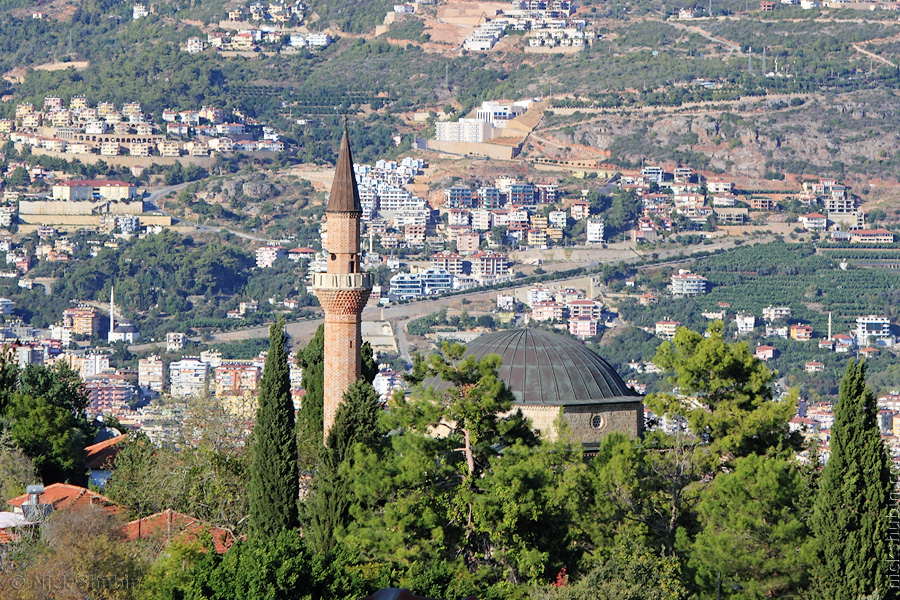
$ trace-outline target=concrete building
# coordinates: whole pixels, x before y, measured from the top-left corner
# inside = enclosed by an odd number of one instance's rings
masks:
[[[586,222],[586,235],[587,243],[603,243],[604,241],[605,226],[603,220],[598,218],[589,218]]]
[[[866,316],[861,316],[856,319],[856,331],[857,345],[862,346],[869,345],[870,338],[876,345],[893,345],[894,338],[891,332],[891,325],[890,320],[886,317],[871,315]]]
[[[139,360],[138,367],[138,382],[140,387],[155,392],[162,392],[165,380],[165,366],[163,361],[158,355],[153,355]]]
[[[694,274],[687,270],[679,270],[678,274],[671,275],[671,285],[673,297],[684,297],[695,296],[707,293],[707,279],[699,275]]]
[[[88,307],[81,307],[77,308],[66,309],[63,313],[63,327],[71,331],[73,334],[90,336],[99,334],[101,326],[100,314],[96,309]]]
[[[362,211],[352,158],[348,133],[345,128],[326,214],[328,229],[328,250],[327,273],[313,273],[313,287],[325,314],[324,354],[326,358],[324,377],[324,440],[328,437],[344,393],[361,375],[361,313],[371,293],[374,281],[373,275],[360,271],[360,230]]]
[[[197,357],[186,357],[178,361],[171,363],[169,367],[170,392],[173,397],[181,398],[195,394],[201,394],[207,392],[207,382],[209,371],[209,364],[202,361]]]
[[[276,260],[286,255],[286,252],[284,248],[280,246],[264,246],[256,249],[256,264],[258,268],[268,268],[273,266]]]
[[[480,143],[491,139],[492,126],[488,123],[477,119],[467,119],[463,118],[456,122],[436,122],[435,140],[441,142],[455,142]]]
[[[53,199],[71,201],[101,199],[121,201],[136,198],[136,186],[125,182],[116,180],[72,180],[54,184],[52,188]]]
[[[178,352],[184,348],[186,336],[181,332],[168,332],[166,335],[166,352]]]

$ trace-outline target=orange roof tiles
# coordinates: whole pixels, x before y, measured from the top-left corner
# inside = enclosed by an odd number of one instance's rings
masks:
[[[128,541],[152,538],[163,540],[166,544],[176,539],[183,541],[193,541],[197,539],[200,532],[206,531],[211,535],[216,552],[221,554],[227,551],[235,542],[234,536],[225,529],[204,524],[198,519],[170,509],[127,523],[122,531]]]

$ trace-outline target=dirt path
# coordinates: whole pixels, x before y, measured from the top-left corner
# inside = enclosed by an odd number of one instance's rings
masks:
[[[891,61],[874,53],[864,49],[858,44],[851,44],[851,47],[858,52],[876,61],[891,67],[897,68],[897,65]]]

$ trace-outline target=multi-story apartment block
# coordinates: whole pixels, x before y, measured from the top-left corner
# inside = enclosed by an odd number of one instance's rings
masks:
[[[679,270],[678,274],[671,275],[671,286],[673,296],[678,297],[696,296],[707,292],[707,280],[706,278],[686,270]]]
[[[541,301],[533,303],[532,308],[531,319],[535,321],[561,321],[563,318],[564,309],[563,305],[554,301]]]
[[[138,367],[138,383],[141,388],[148,389],[154,392],[162,392],[165,381],[165,367],[164,362],[158,355],[153,355],[139,360]]]
[[[491,124],[477,119],[467,119],[463,118],[456,122],[436,122],[435,140],[439,142],[454,142],[481,143],[487,140],[491,139],[492,129]]]
[[[167,352],[177,352],[183,349],[185,345],[186,335],[182,332],[168,332],[166,335],[166,348]]]
[[[598,321],[588,316],[571,316],[568,321],[568,330],[571,335],[584,339],[590,337],[596,336],[598,332]]]
[[[603,307],[602,303],[592,300],[588,300],[574,300],[567,303],[567,307],[569,311],[570,317],[588,317],[595,320],[599,320],[601,316]]]
[[[470,211],[472,229],[476,231],[486,231],[491,229],[492,218],[492,214],[490,211],[482,209],[478,209]]]
[[[605,234],[605,225],[603,220],[599,218],[588,218],[586,222],[586,239],[587,243],[603,243]]]
[[[670,339],[674,338],[678,328],[681,324],[680,322],[668,320],[657,321],[655,325],[655,335],[665,339]]]
[[[590,214],[590,203],[582,200],[574,200],[570,207],[570,214],[572,219],[579,221],[588,218]]]
[[[229,395],[243,395],[247,393],[253,393],[257,391],[261,377],[261,368],[253,361],[225,361],[214,368],[214,389],[217,397]]]
[[[101,326],[101,318],[99,313],[96,309],[87,307],[64,309],[63,316],[63,327],[69,330],[76,335],[83,335],[90,336],[99,334]]]
[[[773,307],[771,305],[763,309],[762,314],[763,319],[770,322],[782,319],[789,318],[791,315],[791,307],[783,306]]]
[[[186,357],[169,365],[170,392],[173,397],[185,397],[194,394],[201,394],[207,391],[207,382],[209,371],[209,364],[202,361],[197,357]]]
[[[471,263],[471,275],[482,282],[499,278],[504,278],[509,276],[509,264],[508,257],[504,254],[496,253],[489,251],[474,254],[470,257]]]
[[[286,255],[286,252],[284,248],[280,246],[264,246],[256,249],[256,265],[260,268],[268,268],[273,266],[276,260]]]
[[[890,320],[887,317],[872,315],[861,316],[856,319],[856,332],[857,344],[861,346],[869,345],[869,340],[872,339],[877,344],[892,345],[893,339]]]
[[[502,193],[498,188],[492,187],[482,187],[477,190],[478,203],[480,207],[486,210],[493,210],[501,208],[503,203],[503,197]]]
[[[432,255],[431,260],[432,267],[443,270],[455,275],[459,275],[463,274],[463,261],[457,253],[443,251]]]
[[[463,186],[453,186],[445,191],[445,206],[448,208],[473,208],[475,203],[473,192],[469,187]]]
[[[456,236],[457,250],[462,254],[470,254],[478,252],[481,241],[481,235],[477,232],[468,232],[461,232]]]

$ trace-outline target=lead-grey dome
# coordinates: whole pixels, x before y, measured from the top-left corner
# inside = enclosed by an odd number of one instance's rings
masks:
[[[490,333],[480,336],[467,345],[467,355],[472,355],[479,359],[491,354],[498,354],[502,360],[498,375],[512,391],[517,403],[531,405],[557,405],[588,404],[602,402],[634,402],[638,395],[628,387],[612,366],[597,354],[576,340],[557,334],[531,328],[520,328]],[[434,378],[425,381],[425,385],[439,386],[439,381]]]

